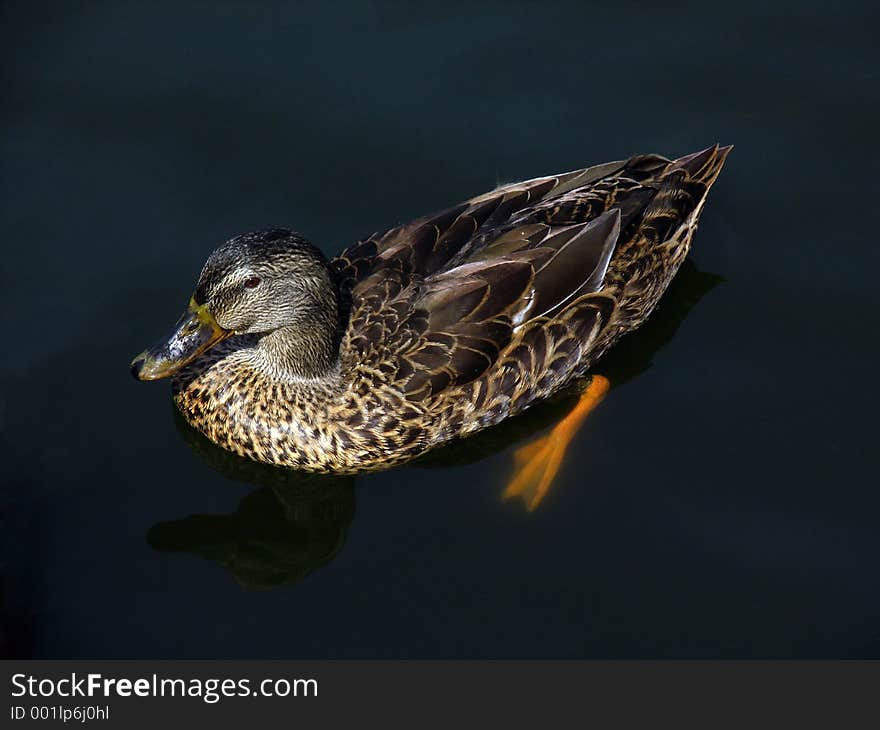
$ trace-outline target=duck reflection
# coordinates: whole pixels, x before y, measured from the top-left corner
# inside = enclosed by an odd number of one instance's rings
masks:
[[[294,583],[330,561],[340,552],[355,512],[354,477],[308,474],[260,464],[220,449],[186,423],[175,411],[175,424],[188,445],[207,464],[227,478],[260,487],[243,498],[236,511],[228,515],[196,515],[154,525],[146,536],[150,545],[161,552],[188,552],[221,563],[244,587],[265,588]],[[650,367],[655,355],[672,339],[683,320],[703,296],[723,280],[720,276],[701,271],[688,260],[680,269],[656,311],[642,327],[621,340],[595,368],[613,389],[633,379]],[[550,402],[544,403],[479,434],[430,452],[410,466],[440,468],[473,463],[531,437],[566,418],[582,397],[583,388],[575,388]],[[511,491],[510,483],[504,496],[521,496],[532,509],[544,493]],[[536,447],[532,444],[519,448],[516,458]]]
[[[228,515],[196,515],[154,525],[146,537],[151,546],[162,552],[186,552],[219,562],[243,585],[254,588],[269,588],[298,581],[335,557],[341,549],[355,512],[354,478],[309,474],[256,463],[222,450],[188,425],[175,409],[175,425],[192,450],[213,469],[229,479],[261,487],[243,498],[235,512]]]

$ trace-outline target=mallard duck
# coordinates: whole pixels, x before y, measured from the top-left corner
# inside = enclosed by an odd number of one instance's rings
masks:
[[[169,553],[189,553],[218,562],[245,587],[266,588],[296,582],[334,559],[341,551],[355,513],[355,477],[312,473],[276,467],[244,458],[220,448],[195,429],[175,410],[173,419],[181,437],[205,465],[232,481],[259,487],[242,499],[234,514],[197,514],[152,525],[146,539],[154,549]],[[698,270],[690,258],[684,262],[652,315],[639,330],[622,340],[593,367],[616,388],[650,368],[654,356],[668,344],[693,307],[722,280],[719,276]],[[412,465],[425,469],[445,468],[473,463],[505,449],[556,423],[577,399],[577,390],[562,393],[470,438],[460,439],[431,451],[414,461]],[[530,510],[535,508],[534,495],[522,494]]]
[[[625,333],[638,327],[650,314],[685,257],[707,195],[731,148],[717,146],[674,160],[651,154],[503,186],[456,206],[360,241],[330,261],[300,234],[279,227],[238,236],[219,246],[207,259],[187,309],[170,336],[137,356],[130,367],[137,378],[148,381],[173,375],[173,399],[186,421],[222,448],[260,462],[310,471],[343,474],[386,468],[412,459],[435,447],[492,426],[580,382],[581,401],[553,434],[553,439],[520,455],[521,473],[508,487],[514,492],[529,483],[550,481],[578,423],[602,399],[609,382],[590,373],[591,366]]]

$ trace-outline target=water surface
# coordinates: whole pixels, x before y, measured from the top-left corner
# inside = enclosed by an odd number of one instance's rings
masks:
[[[320,5],[122,2],[45,10],[25,3],[4,10],[1,222],[4,338],[0,414],[2,457],[0,653],[21,657],[191,658],[880,657],[880,535],[875,378],[877,356],[876,137],[880,116],[875,10],[857,5],[712,8],[681,2],[659,11],[624,2],[602,10],[581,4],[435,5],[430,11],[399,4]],[[438,461],[350,479],[282,478],[223,457],[176,424],[166,384],[134,383],[127,362],[176,320],[210,249],[233,234],[276,224],[299,229],[331,255],[359,237],[511,181],[652,151],[679,156],[717,141],[736,145],[706,207],[689,266],[657,316],[604,364],[619,383],[579,433],[555,487],[535,512],[500,497],[515,447],[554,414],[537,415],[468,449],[439,454]]]

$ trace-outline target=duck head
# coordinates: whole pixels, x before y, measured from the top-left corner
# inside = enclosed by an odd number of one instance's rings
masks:
[[[235,334],[281,335],[270,339],[279,347],[269,348],[279,367],[301,375],[328,368],[332,362],[339,306],[337,285],[323,254],[303,237],[286,229],[269,229],[236,237],[217,248],[208,258],[186,310],[169,335],[135,357],[131,364],[132,375],[141,380],[155,380],[173,375],[211,348]]]

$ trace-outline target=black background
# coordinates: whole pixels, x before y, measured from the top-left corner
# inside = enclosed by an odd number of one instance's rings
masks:
[[[880,498],[877,491],[877,154],[880,86],[874,6],[843,3],[499,4],[135,2],[35,4],[3,3],[0,234],[2,242],[2,589],[0,653],[20,658],[487,658],[880,657]],[[210,249],[235,233],[278,224],[299,229],[330,254],[370,233],[507,182],[647,152],[683,155],[718,141],[736,145],[706,207],[692,255],[700,269],[724,277],[697,305],[646,371],[614,391],[583,428],[552,493],[534,513],[498,497],[510,470],[510,447],[469,465],[441,469],[403,468],[331,486],[343,496],[316,511],[332,517],[290,537],[290,514],[270,487],[223,477],[187,446],[173,420],[166,386],[132,382],[127,362],[178,317]]]

